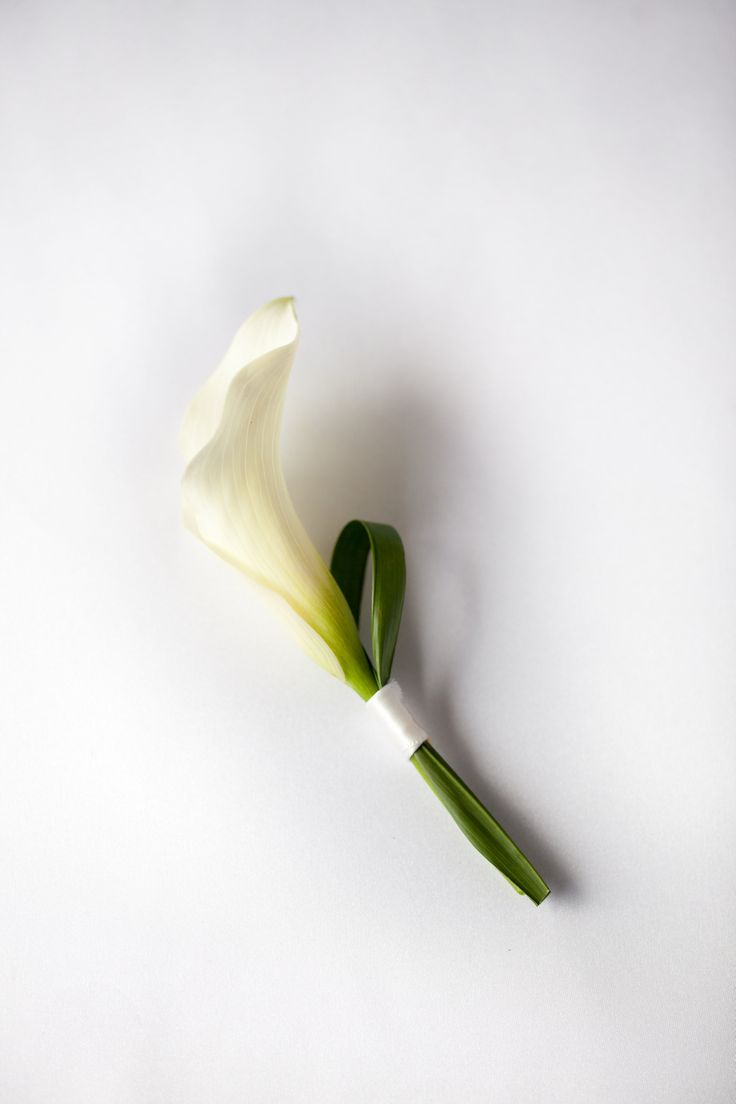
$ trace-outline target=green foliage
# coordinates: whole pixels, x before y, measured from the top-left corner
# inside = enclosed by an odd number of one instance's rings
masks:
[[[357,627],[369,553],[372,558],[371,635],[373,659],[372,665],[378,689],[389,681],[403,607],[406,579],[405,557],[401,538],[393,526],[353,519],[340,533],[332,555],[331,571],[347,601]],[[538,905],[549,895],[549,888],[530,862],[479,800],[431,745],[427,740],[412,756],[412,763],[476,849],[503,874],[517,892],[526,895]]]
[[[479,852],[499,870],[519,893],[526,894],[538,905],[549,895],[549,888],[526,857],[511,839],[502,827],[432,746],[426,741],[412,756],[412,763],[445,806],[462,831]]]
[[[389,681],[403,607],[406,579],[405,555],[402,541],[397,531],[390,525],[357,520],[353,520],[346,525],[338,538],[332,555],[331,570],[347,601],[357,625],[359,625],[361,601],[368,555],[372,556],[371,636],[374,668],[379,689]]]

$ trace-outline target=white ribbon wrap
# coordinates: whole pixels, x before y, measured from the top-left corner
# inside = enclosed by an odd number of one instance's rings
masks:
[[[392,680],[371,697],[366,706],[381,719],[394,736],[400,748],[409,760],[417,750],[429,737],[414,718],[403,703],[403,696],[399,684]]]

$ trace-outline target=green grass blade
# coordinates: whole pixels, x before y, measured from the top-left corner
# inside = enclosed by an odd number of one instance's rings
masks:
[[[346,599],[358,626],[362,595],[369,554],[372,560],[371,638],[375,673],[379,689],[389,681],[403,607],[406,578],[405,558],[402,541],[394,528],[384,524],[355,520],[346,525],[338,537],[332,556],[331,571]],[[429,743],[425,742],[413,755],[411,761],[475,848],[500,871],[518,893],[527,895],[538,905],[549,893],[549,888],[525,856],[477,798]]]
[[[413,755],[411,761],[420,774],[447,809],[462,831],[479,852],[501,872],[518,892],[525,894],[538,905],[549,895],[549,888],[526,857],[473,793],[429,743],[425,742]]]
[[[357,625],[359,624],[361,600],[368,557],[370,552],[372,563],[371,635],[374,666],[380,688],[389,681],[402,613],[406,581],[405,555],[402,541],[396,530],[390,525],[359,520],[353,520],[344,527],[335,545],[330,568],[348,603]]]

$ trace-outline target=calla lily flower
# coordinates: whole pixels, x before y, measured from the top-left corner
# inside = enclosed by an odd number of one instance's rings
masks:
[[[390,676],[403,605],[406,574],[403,543],[391,525],[357,520],[350,521],[339,534],[329,569],[308,536],[295,511],[285,484],[280,459],[280,433],[285,394],[300,332],[291,298],[282,298],[267,304],[243,323],[221,363],[187,409],[180,438],[187,466],[182,481],[183,517],[188,528],[223,559],[259,585],[286,618],[304,649],[318,664],[353,688],[395,737],[401,749],[474,846],[503,873],[516,890],[539,904],[549,893],[548,886],[494,818],[431,745],[425,732],[404,706],[400,687]],[[371,638],[373,663],[361,644],[358,627],[368,556],[372,558]]]
[[[291,297],[270,301],[242,325],[219,366],[190,404],[181,429],[180,443],[187,464],[182,483],[183,518],[187,527],[221,557],[262,586],[288,621],[295,636],[309,656],[368,700],[378,688],[358,634],[356,623],[344,596],[296,514],[284,480],[280,458],[280,433],[285,394],[299,337],[299,327]]]

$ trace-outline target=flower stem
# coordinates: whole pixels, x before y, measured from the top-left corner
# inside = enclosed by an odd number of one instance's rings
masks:
[[[451,815],[461,830],[477,850],[504,875],[518,893],[527,895],[537,906],[547,897],[550,889],[523,853],[467,786],[430,744],[427,740],[417,750],[411,758],[412,763]]]

